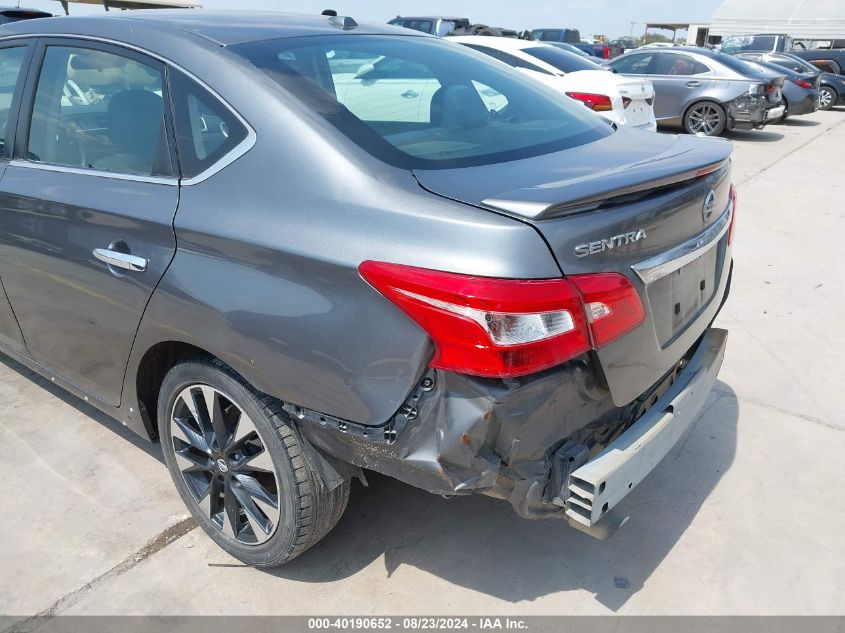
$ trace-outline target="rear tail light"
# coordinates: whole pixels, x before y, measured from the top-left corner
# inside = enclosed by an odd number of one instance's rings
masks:
[[[729,196],[732,212],[728,233],[728,245],[731,245],[734,233],[737,205],[737,192],[735,186],[731,183]]]
[[[632,103],[632,100],[630,98],[622,96],[623,107],[626,108]]]
[[[566,95],[573,99],[583,102],[586,106],[595,111],[608,111],[612,110],[612,103],[609,96],[599,94],[576,92],[567,92]]]
[[[610,50],[609,46],[603,46],[602,49],[602,55],[603,59],[609,59],[610,57]]]
[[[803,80],[799,79],[795,79],[791,81],[802,88],[807,89],[813,89],[814,85],[810,82]]]
[[[641,324],[645,317],[643,305],[635,288],[625,276],[614,273],[602,273],[571,276],[567,279],[578,289],[584,303],[587,320],[592,337],[593,346],[597,348],[607,344],[629,332]]]
[[[430,367],[485,377],[503,378],[527,375],[558,365],[621,336],[643,321],[643,307],[635,290],[624,276],[616,274],[583,275],[570,279],[536,280],[497,279],[462,275],[381,262],[365,261],[359,267],[360,276],[418,324],[434,341],[435,351]]]

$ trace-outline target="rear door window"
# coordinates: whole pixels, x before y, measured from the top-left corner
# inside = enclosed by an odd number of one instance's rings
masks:
[[[653,53],[640,53],[619,58],[613,61],[610,65],[612,69],[621,74],[642,75],[647,74],[654,55]]]
[[[163,91],[165,69],[154,60],[142,61],[136,56],[126,56],[101,49],[51,45],[46,47],[35,96],[28,141],[28,160],[54,165],[141,176],[172,176],[171,154],[166,131]]]
[[[654,67],[650,74],[673,76],[686,76],[702,74],[710,72],[709,68],[688,55],[673,53],[661,53],[657,57]]]

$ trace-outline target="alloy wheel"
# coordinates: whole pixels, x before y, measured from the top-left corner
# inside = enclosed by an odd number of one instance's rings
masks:
[[[200,513],[225,535],[245,545],[259,545],[267,541],[275,532],[280,521],[279,481],[270,455],[251,420],[242,409],[223,393],[207,385],[194,384],[181,391],[174,402],[170,417],[171,442],[179,471]]]
[[[820,109],[826,110],[831,108],[833,104],[834,95],[832,91],[828,88],[822,87],[819,93],[819,105]]]
[[[688,116],[688,124],[690,132],[697,135],[712,136],[718,133],[722,125],[722,119],[723,115],[720,109],[716,105],[708,103],[702,103],[693,107]]]

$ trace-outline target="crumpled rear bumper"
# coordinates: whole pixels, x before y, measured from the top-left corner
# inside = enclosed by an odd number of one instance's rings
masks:
[[[746,94],[724,104],[728,115],[728,129],[750,129],[761,126],[778,117],[768,115],[770,110],[778,107],[782,104],[773,104],[765,98]]]
[[[564,492],[567,519],[577,527],[602,528],[601,522],[619,522],[618,518],[608,519],[610,511],[653,470],[684,434],[698,415],[715,382],[724,357],[728,332],[720,329],[710,329],[686,366],[666,392],[642,417],[596,456],[570,474]]]
[[[447,496],[480,493],[508,500],[518,514],[526,518],[561,518],[594,535],[607,528],[612,508],[652,470],[694,420],[714,382],[723,358],[727,332],[711,328],[669,374],[640,398],[624,407],[615,406],[608,390],[596,381],[594,369],[586,356],[534,377],[510,381],[483,379],[438,371],[426,374],[402,411],[385,427],[356,427],[350,423],[284,405],[301,422],[298,426],[311,445],[339,461],[380,472],[430,492]]]

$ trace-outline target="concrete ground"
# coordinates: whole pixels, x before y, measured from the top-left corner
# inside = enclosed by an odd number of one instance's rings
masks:
[[[356,484],[345,517],[323,543],[286,567],[270,572],[251,569],[226,556],[189,520],[173,488],[158,449],[8,359],[0,358],[0,480],[3,486],[0,520],[0,613],[137,614],[593,614],[845,614],[845,458],[845,417],[842,406],[845,348],[845,244],[841,241],[845,224],[845,108],[757,131],[732,134],[739,199],[733,293],[719,321],[731,331],[727,357],[716,389],[691,433],[623,503],[632,520],[609,542],[599,543],[559,522],[529,522],[516,517],[506,503],[482,497],[445,500],[375,475],[368,490]]]

